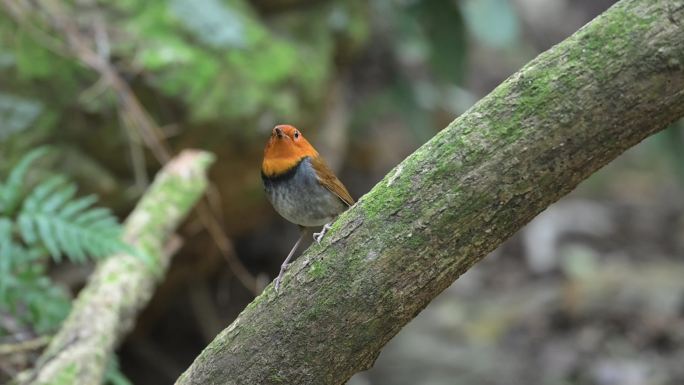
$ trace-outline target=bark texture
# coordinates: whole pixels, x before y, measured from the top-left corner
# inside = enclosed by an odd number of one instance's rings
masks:
[[[562,197],[588,176],[627,149],[684,114],[684,1],[662,0],[623,0],[559,45],[540,55],[391,171],[372,191],[338,219],[320,245],[313,245],[288,270],[279,295],[270,286],[199,355],[187,371],[176,381],[177,385],[244,384],[342,384],[353,374],[371,366],[385,343],[452,282],[551,203]]]
[[[212,160],[212,156],[206,152],[186,151],[171,161],[160,171],[155,180],[124,224],[124,237],[126,241],[142,249],[155,259],[153,266],[147,265],[139,258],[128,255],[111,256],[99,264],[86,287],[81,291],[68,318],[39,360],[34,371],[22,374],[16,381],[21,384],[77,384],[90,385],[100,384],[109,359],[118,342],[134,324],[137,314],[148,302],[167,267],[172,253],[163,249],[175,229],[201,196],[207,184],[206,171]]]

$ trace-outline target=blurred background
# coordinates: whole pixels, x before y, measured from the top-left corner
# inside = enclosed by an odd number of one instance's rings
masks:
[[[259,173],[263,144],[275,123],[296,124],[329,162],[357,200],[390,169],[529,60],[566,37],[614,3],[609,0],[160,0],[40,0],[30,1],[0,0],[0,174],[4,177],[28,150],[47,143],[54,149],[38,168],[74,178],[82,194],[94,193],[123,220],[167,157],[189,147],[208,149],[218,156],[211,173],[213,185],[202,209],[192,214],[180,231],[184,241],[164,282],[119,350],[110,384],[169,384],[273,277],[298,234],[297,228],[278,216],[264,198]],[[639,144],[542,214],[448,289],[388,344],[372,370],[354,376],[349,385],[553,384],[660,385],[684,383],[684,210],[684,129],[680,123]],[[0,303],[0,344],[54,333],[69,308],[69,301],[86,282],[93,265],[46,262],[49,290],[36,289],[30,305],[11,308]],[[0,357],[0,384],[34,362],[40,349]]]

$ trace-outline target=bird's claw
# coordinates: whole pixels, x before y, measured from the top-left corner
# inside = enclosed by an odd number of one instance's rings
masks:
[[[319,245],[321,240],[325,234],[331,227],[331,225],[329,224],[325,224],[322,228],[320,232],[314,233],[313,234],[313,238]]]
[[[274,285],[275,292],[278,293],[279,291],[281,280],[284,275],[285,272],[289,266],[289,263],[283,263],[280,270],[279,275],[276,277]]]

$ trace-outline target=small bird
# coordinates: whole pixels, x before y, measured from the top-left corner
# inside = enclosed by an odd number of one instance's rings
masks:
[[[273,129],[265,148],[261,171],[262,179],[267,197],[277,212],[286,219],[300,226],[301,235],[286,258],[275,281],[275,290],[278,291],[281,279],[293,255],[310,228],[323,226],[321,231],[313,234],[315,241],[319,243],[332,221],[355,202],[345,187],[333,173],[311,144],[307,141],[298,129],[290,125],[277,125]]]

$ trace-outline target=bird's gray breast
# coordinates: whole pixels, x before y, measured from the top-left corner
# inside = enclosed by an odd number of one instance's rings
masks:
[[[311,159],[306,156],[297,166],[285,173],[276,177],[270,177],[262,176],[267,197],[279,214],[289,221],[302,226],[311,227],[320,226],[330,222],[347,208],[346,204],[337,196],[321,185],[311,164]]]

